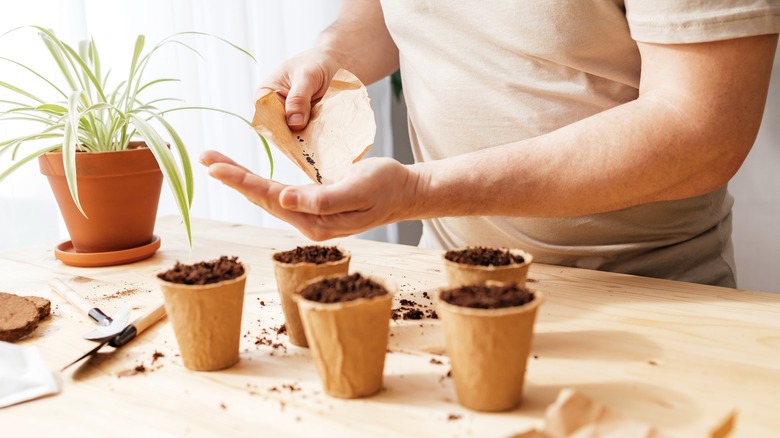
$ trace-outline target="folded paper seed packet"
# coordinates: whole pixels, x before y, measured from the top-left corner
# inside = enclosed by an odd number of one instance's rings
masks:
[[[362,158],[373,144],[376,132],[376,125],[367,90],[357,77],[342,68],[334,76],[327,91],[320,101],[313,106],[309,123],[303,130],[294,133],[288,128],[284,105],[278,93],[274,91],[263,96],[256,101],[252,127],[265,137],[295,163],[315,182],[321,184],[329,184],[340,180],[345,174],[350,166]]]

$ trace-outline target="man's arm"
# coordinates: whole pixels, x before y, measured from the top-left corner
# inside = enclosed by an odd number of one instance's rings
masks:
[[[331,53],[341,66],[354,74],[365,84],[371,84],[393,73],[399,66],[399,55],[398,50],[386,27],[381,6],[378,0],[342,0],[340,7],[337,20],[321,34],[315,47],[325,52]]]
[[[354,234],[383,224],[403,220],[448,216],[495,215],[562,217],[609,211],[649,202],[684,198],[706,193],[723,185],[734,175],[752,146],[762,117],[778,35],[769,35],[724,41],[689,45],[639,45],[643,64],[639,98],[547,134],[516,143],[494,147],[442,160],[405,166],[392,159],[367,159],[354,164],[345,178],[331,185],[286,186],[255,175],[218,153],[208,152],[200,158],[213,176],[244,194],[248,199],[291,224],[314,241]]]
[[[648,202],[685,198],[707,193],[727,183],[739,168],[753,144],[761,121],[778,37],[774,34],[708,43],[676,45],[640,44],[642,70],[639,99],[587,118],[545,135],[448,159],[416,165],[420,180],[414,193],[420,201],[411,216],[418,218],[469,215],[572,216],[616,210]]]

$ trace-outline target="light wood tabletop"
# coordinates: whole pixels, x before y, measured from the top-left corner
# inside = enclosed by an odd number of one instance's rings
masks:
[[[196,372],[183,368],[171,325],[165,318],[121,349],[104,348],[98,355],[61,372],[62,393],[0,409],[0,436],[75,436],[87,433],[119,436],[437,436],[507,437],[543,425],[544,411],[563,388],[571,388],[626,417],[652,425],[669,436],[704,437],[731,413],[736,411],[734,437],[777,437],[780,419],[780,295],[537,264],[531,265],[528,287],[544,292],[546,300],[539,310],[521,407],[506,413],[484,415],[458,405],[438,319],[432,318],[434,292],[445,285],[441,251],[348,238],[321,243],[342,245],[352,252],[351,271],[386,276],[400,287],[393,306],[399,318],[392,319],[382,392],[372,397],[345,401],[324,395],[309,350],[289,345],[286,335],[276,333],[284,321],[271,263],[271,254],[311,243],[297,233],[207,220],[193,221],[194,245],[190,251],[179,218],[160,218],[156,230],[163,244],[154,257],[132,264],[99,268],[78,268],[64,265],[54,258],[53,245],[0,253],[0,290],[22,295],[38,295],[52,300],[53,315],[18,345],[36,346],[51,369],[57,370],[95,346],[81,336],[94,328],[94,323],[49,289],[48,281],[58,277],[110,315],[124,305],[131,305],[133,319],[163,302],[155,276],[180,261],[186,264],[233,255],[250,266],[243,313],[240,362],[226,371]],[[404,307],[422,310],[424,319],[403,319]]]

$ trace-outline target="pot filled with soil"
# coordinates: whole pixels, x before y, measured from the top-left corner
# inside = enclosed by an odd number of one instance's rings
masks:
[[[342,398],[356,398],[369,396],[378,392],[382,385],[384,364],[387,347],[393,295],[396,290],[394,285],[387,280],[372,276],[368,277],[356,273],[349,275],[338,275],[315,279],[303,287],[294,298],[298,305],[303,326],[325,392],[330,396]]]
[[[300,319],[298,307],[293,300],[293,296],[301,289],[303,285],[317,277],[335,275],[343,275],[348,273],[351,254],[343,248],[336,246],[327,246],[311,245],[273,254],[274,272],[285,318],[285,324],[290,342],[294,345],[302,347],[309,347]]]
[[[189,265],[178,263],[171,269],[157,275],[164,295],[166,312],[171,320],[184,365],[188,369],[199,371],[220,370],[234,365],[239,360],[239,344],[244,293],[247,273],[245,266],[234,257],[222,256],[216,260],[201,262]]]
[[[465,407],[479,411],[497,412],[513,409],[521,403],[527,359],[530,351],[536,312],[543,299],[541,292],[530,290],[517,284],[489,281],[483,284],[460,286],[440,291],[437,302],[437,310],[444,331],[446,350],[452,364],[452,374],[459,402]]]
[[[525,285],[529,268],[533,260],[532,255],[519,249],[493,248],[477,246],[472,246],[445,251],[444,256],[446,277],[449,287],[483,283],[489,280],[505,282],[515,282],[522,286]]]

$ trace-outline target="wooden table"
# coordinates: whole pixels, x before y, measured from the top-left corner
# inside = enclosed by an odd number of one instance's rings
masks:
[[[20,344],[37,346],[52,369],[58,369],[93,347],[80,336],[93,328],[93,323],[48,289],[47,280],[57,277],[64,280],[110,314],[126,303],[134,307],[133,318],[163,301],[153,275],[180,261],[191,263],[233,254],[250,265],[243,319],[241,359],[236,366],[220,372],[193,372],[182,367],[171,325],[164,319],[124,348],[107,352],[62,373],[62,393],[0,410],[1,436],[73,436],[87,432],[142,436],[174,435],[253,436],[305,435],[328,436],[506,436],[541,426],[545,409],[563,388],[572,388],[625,416],[652,425],[673,436],[704,436],[731,412],[737,411],[735,436],[753,437],[776,436],[780,428],[780,298],[776,295],[537,264],[531,266],[529,286],[547,294],[538,316],[522,407],[504,414],[480,414],[457,404],[438,319],[392,320],[383,392],[361,400],[338,400],[324,395],[308,350],[288,345],[286,337],[275,332],[284,321],[270,261],[271,253],[310,243],[296,233],[206,220],[194,220],[194,247],[190,253],[178,218],[161,218],[155,232],[162,237],[162,247],[152,258],[133,264],[102,268],[67,267],[54,258],[51,246],[0,254],[0,290],[47,297],[52,300],[53,316]],[[353,253],[351,271],[389,276],[401,287],[394,308],[404,297],[432,310],[433,302],[426,298],[445,283],[440,251],[354,239],[337,240]],[[145,372],[133,371],[142,364]]]

